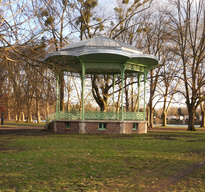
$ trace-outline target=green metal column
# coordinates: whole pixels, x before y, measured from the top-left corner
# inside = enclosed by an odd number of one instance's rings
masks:
[[[124,79],[125,67],[124,64],[121,70],[121,75],[122,83],[121,87],[122,85],[121,96],[121,116],[120,120],[123,121],[124,119],[123,105],[123,98],[124,88],[123,90],[124,84]]]
[[[113,110],[112,108],[113,114],[113,119],[114,117],[114,103],[115,103],[114,99],[114,95],[115,83],[115,74],[113,74]]]
[[[139,111],[139,107],[140,93],[140,85],[141,77],[141,73],[138,72],[138,113]]]
[[[55,72],[56,80],[56,118],[59,119],[60,104],[60,86],[59,73],[57,72]]]
[[[81,77],[82,79],[82,120],[84,120],[84,88],[85,74],[85,63],[81,61],[82,71]]]
[[[145,119],[145,111],[146,109],[145,110],[146,100],[146,87],[147,75],[147,71],[145,67],[144,70],[144,121]]]

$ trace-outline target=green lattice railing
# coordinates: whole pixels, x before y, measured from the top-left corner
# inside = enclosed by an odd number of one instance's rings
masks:
[[[90,111],[85,111],[84,116],[85,119],[87,120],[91,119],[89,120],[120,120],[121,118],[121,113],[115,112],[114,113],[109,111],[109,112]],[[49,115],[46,120],[47,123],[51,122],[52,120],[65,119],[76,120],[80,120],[82,117],[82,113],[78,111],[70,111],[72,112],[64,111],[60,111]],[[144,112],[125,112],[123,113],[124,117],[124,120],[143,120],[145,119],[144,114]]]

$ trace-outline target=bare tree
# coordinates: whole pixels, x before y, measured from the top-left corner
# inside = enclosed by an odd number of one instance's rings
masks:
[[[139,24],[140,23],[131,22],[134,20],[131,20],[137,16],[139,17],[142,12],[150,8],[151,4],[152,4],[153,0],[147,0],[143,1],[139,0],[133,2],[133,3],[128,0],[121,0],[123,1],[118,1],[118,5],[114,8],[116,17],[111,22],[109,33],[109,37],[114,39],[118,38],[118,40],[120,35],[121,37],[121,34],[125,33],[130,29]]]
[[[202,118],[201,127],[205,127],[205,102],[203,102],[205,101],[201,102],[200,106],[201,110],[201,114]]]
[[[161,65],[165,65],[167,56],[166,39],[166,35],[165,33],[167,24],[167,20],[155,9],[153,10],[149,10],[143,13],[140,20],[135,33],[129,38],[133,39],[131,40],[136,42],[136,46],[142,50],[146,53],[151,54],[157,56],[158,60],[161,60]],[[151,69],[151,70],[148,76],[149,92],[149,100],[147,108],[148,112],[148,126],[152,128],[153,126],[153,114],[154,108],[156,105],[158,101],[155,101],[155,104],[153,103],[155,98],[157,97],[156,93],[157,87],[158,81],[159,83],[161,71],[159,66],[159,68]]]
[[[169,10],[168,8],[164,11],[170,20],[170,31],[169,36],[173,46],[173,51],[181,58],[181,62],[183,66],[183,79],[185,90],[185,92],[180,91],[186,100],[186,104],[188,109],[189,114],[189,118],[188,131],[194,131],[195,129],[194,125],[195,119],[195,112],[197,108],[200,104],[205,98],[204,92],[200,92],[201,88],[205,85],[204,60],[205,54],[205,43],[204,45],[205,37],[205,0],[176,0],[174,1],[169,1]]]
[[[159,83],[158,84],[157,90],[159,91],[159,97],[163,99],[163,112],[162,117],[163,115],[163,121],[162,125],[165,126],[167,126],[166,118],[171,104],[174,99],[174,95],[177,93],[178,87],[178,86],[180,83],[181,78],[182,74],[182,65],[180,65],[179,60],[179,58],[177,61],[177,58],[175,54],[171,52],[167,52],[168,56],[166,60],[166,61],[165,65],[162,66],[161,71],[162,71],[161,74],[162,81]]]

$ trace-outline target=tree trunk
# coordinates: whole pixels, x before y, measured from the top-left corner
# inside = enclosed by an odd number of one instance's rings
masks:
[[[136,112],[138,108],[138,102],[139,96],[137,94],[136,104],[135,102],[134,111],[132,112]]]
[[[20,122],[21,120],[21,113],[20,104],[18,100],[17,103],[17,122]]]
[[[29,105],[27,105],[27,123],[30,123],[30,114]]]
[[[33,123],[32,113],[31,111],[29,115],[30,123]]]
[[[167,112],[165,111],[163,111],[163,118],[162,116],[163,120],[162,126],[167,126],[167,120],[166,122]]]
[[[105,104],[104,106],[104,110],[102,111],[107,112],[107,105]]]
[[[133,85],[132,83],[131,85],[131,111],[134,112],[134,90]],[[133,78],[132,76],[131,81],[133,83]]]
[[[102,112],[106,112],[107,110],[107,104],[108,103],[104,102],[101,104],[100,104],[99,108],[100,106],[100,111]]]
[[[121,91],[119,91],[117,103],[116,107],[118,108],[116,110],[119,114],[120,108],[120,101],[121,95]],[[120,86],[120,88],[121,88],[121,87]]]
[[[8,94],[8,121],[12,120],[11,119],[11,114],[10,101],[10,89],[9,89]],[[9,88],[11,87],[11,83],[10,78],[8,78],[9,86]]]
[[[153,70],[151,70],[150,73],[150,93],[149,108],[149,127],[152,128],[153,128],[153,103],[154,89],[153,74]]]
[[[40,112],[39,107],[39,103],[37,99],[36,108],[36,112],[37,122],[38,124],[41,123]]]
[[[38,92],[40,91],[36,90],[36,116],[38,125],[40,123],[41,123],[40,113],[39,106],[39,96]]]
[[[12,120],[11,119],[11,115],[9,107],[8,109],[8,121]]]
[[[60,111],[64,111],[64,78],[63,71],[60,75]]]
[[[202,117],[201,127],[205,127],[205,102],[200,104],[201,109],[201,113]]]
[[[153,109],[154,108],[150,107],[150,128],[153,128],[154,127],[153,120]]]
[[[70,95],[71,89],[69,87],[68,91],[68,95],[67,106],[67,111],[70,112]]]
[[[104,111],[104,105],[100,105],[100,110],[101,112]]]
[[[49,115],[49,104],[50,103],[46,102],[46,117],[50,116]]]
[[[195,113],[194,109],[189,109],[189,120],[188,127],[187,131],[196,131],[195,126],[194,128],[195,118]]]
[[[205,127],[205,110],[202,110],[201,114],[202,116],[202,120],[201,127]]]
[[[17,112],[16,118],[16,122],[20,122],[21,120],[21,113],[19,112]]]
[[[31,113],[30,108],[31,106],[29,102],[27,105],[27,121],[28,123],[32,123],[33,122]]]
[[[18,108],[17,106],[16,120],[16,122],[20,122],[21,120],[21,113]]]
[[[70,112],[71,111],[70,106],[70,100],[68,100],[67,103],[67,111]]]
[[[149,107],[148,105],[146,110],[147,112],[147,126],[150,127],[150,112]]]
[[[125,81],[125,90],[124,88],[125,92],[125,96],[126,104],[125,102],[126,106],[126,111],[129,111],[129,96],[128,89],[129,91],[129,86],[126,86],[127,84],[127,78],[125,78],[124,83]]]
[[[40,112],[39,110],[38,113],[37,122],[38,124],[41,123]]]
[[[22,121],[25,122],[25,119],[24,112],[21,112],[22,116]]]

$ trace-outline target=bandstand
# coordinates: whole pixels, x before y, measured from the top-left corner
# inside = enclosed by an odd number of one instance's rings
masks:
[[[54,130],[55,132],[64,133],[97,134],[120,134],[143,133],[147,133],[147,123],[145,119],[146,91],[146,85],[147,75],[150,70],[158,66],[158,61],[156,57],[152,55],[145,54],[140,50],[135,47],[125,43],[101,36],[71,44],[63,48],[58,52],[49,53],[46,57],[46,61],[60,67],[67,66],[66,70],[80,74],[82,82],[82,111],[60,111],[60,84],[58,71],[55,72],[57,85],[56,88],[56,112],[47,117],[47,124],[45,128]],[[113,76],[113,107],[112,111],[84,111],[84,91],[85,75],[87,74],[108,74]],[[137,112],[126,112],[123,108],[123,96],[124,79],[126,74],[133,74],[133,73],[137,74],[138,82],[138,97],[139,95],[139,89],[142,76],[144,81],[144,97],[143,101],[138,100],[138,108]],[[118,112],[114,111],[114,100],[115,76],[121,74],[121,110]],[[144,112],[139,112],[139,104],[143,102],[144,108]]]

